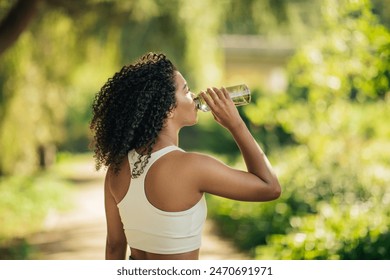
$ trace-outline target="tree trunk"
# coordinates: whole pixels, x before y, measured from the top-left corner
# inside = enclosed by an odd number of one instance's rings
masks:
[[[0,24],[0,56],[14,43],[15,43],[19,36],[26,28],[30,22],[36,14],[38,5],[41,0],[19,0],[11,9]]]

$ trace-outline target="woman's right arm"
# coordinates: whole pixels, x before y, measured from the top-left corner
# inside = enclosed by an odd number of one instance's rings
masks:
[[[234,199],[250,201],[266,201],[273,200],[279,197],[281,193],[281,187],[269,161],[264,153],[253,137],[243,121],[236,108],[225,89],[219,90],[215,88],[208,90],[208,95],[202,93],[204,99],[209,106],[216,121],[230,132],[235,140],[240,150],[245,162],[247,168],[247,172],[240,171],[229,167],[211,157],[199,155],[194,157],[197,165],[197,169],[201,169],[198,174],[206,174],[197,179],[202,191]]]
[[[113,170],[109,168],[106,175],[104,186],[104,195],[107,230],[106,246],[105,255],[106,260],[123,260],[126,258],[127,244],[126,237],[124,233],[123,226],[120,216],[116,201],[112,193],[111,188],[117,184],[117,180],[118,176],[114,174]]]

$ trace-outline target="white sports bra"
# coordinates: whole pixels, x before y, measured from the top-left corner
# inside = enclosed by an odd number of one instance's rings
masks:
[[[189,209],[178,212],[168,212],[158,209],[149,202],[145,194],[144,183],[147,172],[156,160],[168,153],[175,150],[182,150],[175,146],[169,146],[151,154],[148,164],[145,166],[144,171],[138,178],[132,178],[128,192],[123,199],[117,206],[118,206],[127,241],[130,247],[152,253],[163,254],[173,254],[189,252],[200,248],[202,230],[207,214],[207,207],[204,195],[194,206]],[[134,163],[137,161],[138,155],[133,149],[128,155],[130,167],[134,169]]]

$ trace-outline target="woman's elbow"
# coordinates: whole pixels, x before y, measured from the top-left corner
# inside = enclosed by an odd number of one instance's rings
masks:
[[[263,190],[259,195],[258,201],[270,201],[278,199],[281,195],[282,192],[281,187],[278,181],[276,180],[277,181],[270,182],[266,185],[265,192],[263,187]]]
[[[272,192],[271,197],[272,195],[272,200],[276,200],[277,199],[281,196],[282,190],[279,182],[276,176],[270,183],[269,185],[272,191],[270,192]]]
[[[275,182],[272,187],[272,196],[271,194],[272,199],[270,200],[275,200],[277,199],[281,196],[282,192],[281,187],[279,183],[280,182]]]

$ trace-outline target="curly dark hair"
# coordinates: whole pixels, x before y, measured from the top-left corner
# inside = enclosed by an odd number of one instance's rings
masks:
[[[150,158],[152,149],[169,113],[176,106],[175,89],[175,74],[176,68],[170,60],[162,53],[147,53],[132,64],[125,66],[104,84],[100,91],[96,95],[92,106],[93,115],[90,127],[94,134],[93,144],[95,155],[96,169],[99,170],[103,165],[108,167],[112,165],[116,174],[120,169],[120,163],[131,149],[141,149],[141,153],[132,171],[132,177],[135,178],[141,175]]]

